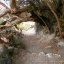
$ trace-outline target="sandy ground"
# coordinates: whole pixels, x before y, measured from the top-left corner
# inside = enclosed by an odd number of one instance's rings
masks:
[[[32,36],[29,36],[23,35],[22,38],[23,36],[22,41],[26,47],[26,50],[19,49],[17,54],[15,56],[14,54],[13,60],[13,64],[64,64],[64,51],[63,53],[64,49],[64,43],[61,39],[60,41],[59,38],[54,36],[54,34],[46,34],[42,31],[40,31],[40,32]]]

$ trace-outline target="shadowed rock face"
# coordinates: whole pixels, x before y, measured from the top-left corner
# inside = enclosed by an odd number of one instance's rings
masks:
[[[11,64],[11,60],[8,54],[8,49],[2,44],[0,44],[0,64]]]

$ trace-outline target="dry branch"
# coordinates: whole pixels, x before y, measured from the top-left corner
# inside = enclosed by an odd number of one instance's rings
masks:
[[[26,19],[18,18],[17,19],[11,22],[4,25],[0,25],[0,28],[7,27],[9,27],[19,24],[17,23],[26,22]]]
[[[61,37],[61,33],[60,22],[57,15],[52,8],[49,3],[49,0],[44,0],[47,5],[55,17],[57,21],[59,32],[59,33]]]
[[[7,9],[9,9],[4,3],[0,2],[0,6],[1,5]]]
[[[0,18],[7,14],[8,13],[12,14],[10,13],[14,14],[15,13],[15,14],[18,13],[26,12],[26,11],[30,12],[32,9],[33,8],[29,5],[30,6],[27,6],[21,9],[16,10],[18,11],[12,13],[11,10],[11,9],[6,10],[3,14],[0,15]]]
[[[22,22],[27,21],[25,19],[19,18],[11,22],[11,25],[15,25]]]
[[[8,13],[10,13],[10,10],[6,10],[3,14],[0,14],[0,18],[4,16]]]

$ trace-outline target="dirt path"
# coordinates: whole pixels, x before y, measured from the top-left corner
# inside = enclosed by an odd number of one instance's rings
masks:
[[[23,36],[22,40],[26,47],[26,50],[19,49],[19,51],[17,55],[15,55],[13,59],[14,59],[13,62],[13,64],[62,64],[63,63],[62,58],[62,56],[64,56],[64,51],[63,53],[64,46],[60,47],[58,46],[58,42],[59,42],[57,38],[54,37],[54,34],[50,35],[51,34],[46,34],[46,35],[42,33],[44,32],[40,32],[39,34],[32,36]],[[64,57],[63,57],[63,58],[64,58]]]

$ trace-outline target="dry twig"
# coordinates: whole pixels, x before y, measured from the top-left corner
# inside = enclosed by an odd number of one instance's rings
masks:
[[[61,32],[60,23],[59,19],[57,15],[52,8],[49,3],[49,0],[44,0],[47,5],[55,17],[57,21],[59,32],[61,38]]]

